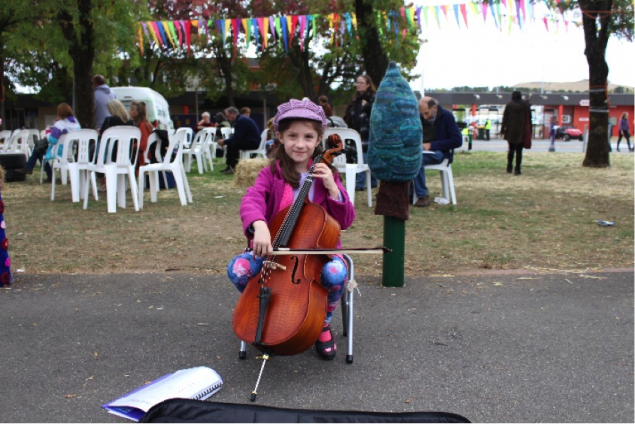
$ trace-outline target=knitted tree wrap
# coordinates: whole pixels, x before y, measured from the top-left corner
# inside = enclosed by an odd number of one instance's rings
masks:
[[[421,166],[422,156],[422,128],[419,116],[417,100],[407,81],[402,77],[395,63],[391,62],[385,75],[377,91],[370,118],[369,146],[367,159],[370,169],[379,180],[394,182],[408,182],[416,176]]]

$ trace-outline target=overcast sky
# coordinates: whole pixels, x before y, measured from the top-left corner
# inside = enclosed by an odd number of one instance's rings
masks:
[[[451,88],[457,86],[513,86],[520,83],[539,81],[556,82],[570,82],[588,79],[588,66],[584,52],[584,34],[581,26],[569,25],[567,30],[562,23],[557,30],[551,22],[548,33],[542,19],[527,24],[522,32],[515,24],[509,34],[506,27],[501,32],[497,29],[489,12],[485,23],[482,16],[476,16],[468,10],[468,28],[465,28],[462,16],[460,15],[461,28],[457,26],[454,10],[450,8],[447,19],[440,12],[440,30],[432,16],[428,16],[429,27],[424,25],[421,38],[427,39],[420,51],[415,72],[423,75],[424,89],[439,88]],[[635,50],[633,44],[612,37],[609,41],[606,56],[609,69],[609,82],[620,85],[635,86],[635,75],[633,61]],[[464,0],[413,0],[415,6],[460,3]],[[414,90],[421,90],[422,80],[418,79],[410,84]],[[539,7],[536,11],[536,16],[541,18],[548,11]]]

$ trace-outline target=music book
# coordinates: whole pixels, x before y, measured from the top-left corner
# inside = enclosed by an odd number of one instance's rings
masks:
[[[138,422],[151,407],[165,400],[173,398],[183,398],[203,400],[208,398],[222,388],[223,382],[217,371],[207,367],[202,366],[182,370],[165,375],[143,386],[138,388],[115,400],[101,406],[109,413]]]

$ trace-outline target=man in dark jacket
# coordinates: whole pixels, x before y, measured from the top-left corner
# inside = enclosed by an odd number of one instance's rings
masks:
[[[421,207],[426,207],[430,205],[428,190],[426,183],[425,172],[425,166],[440,164],[444,159],[448,159],[449,164],[453,162],[453,149],[458,148],[462,145],[462,136],[452,113],[442,108],[436,99],[429,97],[423,97],[419,102],[419,109],[423,130],[423,159],[421,168],[414,181],[415,192],[418,198],[414,206]]]
[[[233,124],[234,130],[233,135],[225,140],[221,139],[216,142],[221,146],[227,146],[227,156],[226,163],[227,167],[220,172],[233,175],[238,159],[240,150],[253,150],[259,147],[261,135],[256,123],[251,118],[239,114],[239,110],[234,107],[230,107],[225,110],[225,115],[228,121]]]

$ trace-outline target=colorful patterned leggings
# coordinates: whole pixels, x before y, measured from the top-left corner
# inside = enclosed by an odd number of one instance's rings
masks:
[[[321,285],[328,290],[327,303],[327,307],[325,323],[330,323],[334,310],[336,309],[343,292],[347,278],[347,268],[343,260],[336,256],[332,260],[326,263],[323,268],[321,278]],[[227,274],[230,280],[242,294],[250,278],[260,273],[264,259],[264,257],[254,257],[252,252],[245,252],[233,258],[229,263],[227,270]]]

